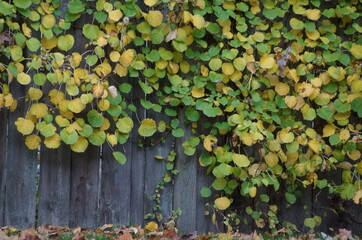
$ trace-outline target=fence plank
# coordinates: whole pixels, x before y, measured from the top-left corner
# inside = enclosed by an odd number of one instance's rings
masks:
[[[30,104],[24,103],[20,100],[17,110],[9,115],[9,132],[7,148],[7,154],[6,169],[7,167],[5,206],[5,225],[10,225],[21,228],[26,228],[35,225],[36,209],[36,190],[37,182],[36,178],[37,174],[37,152],[27,149],[24,143],[24,136],[17,131],[14,123],[18,117],[24,117]],[[11,87],[14,98],[18,98],[26,95],[27,88],[15,82],[13,82]]]
[[[46,224],[59,225],[65,226],[69,225],[69,214],[70,184],[71,174],[70,176],[71,153],[69,147],[63,143],[58,149],[48,149],[42,146],[41,155],[39,193],[38,218],[38,225]]]
[[[98,189],[100,152],[98,147],[90,145],[85,153],[72,153],[71,168],[71,184],[70,207],[69,225],[72,227],[78,226],[85,227],[97,227],[98,203]]]
[[[177,154],[176,167],[180,172],[175,181],[174,204],[175,209],[182,208],[182,214],[177,221],[178,227],[181,233],[188,233],[192,231],[196,230],[197,222],[196,212],[197,210],[196,203],[197,194],[196,190],[197,186],[197,161],[192,157],[187,156],[184,152],[182,144],[183,142],[188,140],[191,135],[191,130],[189,126],[186,126],[185,121],[184,111],[179,111],[179,115],[180,127],[184,129],[185,133],[183,137],[176,139],[176,152]]]
[[[131,153],[129,157],[129,163],[130,161],[132,166],[131,169],[131,203],[130,208],[132,209],[130,218],[130,222],[134,224],[139,224],[143,225],[144,221],[144,197],[145,171],[145,167],[146,153],[144,148],[139,146],[138,141],[139,136],[138,133],[138,129],[140,124],[138,120],[144,114],[144,110],[141,106],[139,100],[144,94],[142,90],[138,85],[137,81],[133,81],[132,91],[132,95],[133,103],[138,111],[132,114],[132,118],[134,123],[134,127],[131,133],[130,140],[132,143]]]
[[[7,129],[8,125],[7,120],[7,110],[1,108],[0,113],[0,142],[3,144],[0,144],[0,226],[4,226],[4,208],[5,194],[6,168],[6,150],[7,144],[6,146],[7,136]]]
[[[131,209],[130,210],[131,180],[131,161],[129,153],[131,152],[131,146],[128,142],[125,146],[125,154],[128,158],[126,164],[122,165],[115,160],[112,155],[112,149],[104,144],[102,156],[102,169],[100,193],[100,205],[99,210],[100,219],[99,226],[108,223],[126,224],[129,222]],[[124,152],[121,146],[115,146],[114,150],[117,151]]]

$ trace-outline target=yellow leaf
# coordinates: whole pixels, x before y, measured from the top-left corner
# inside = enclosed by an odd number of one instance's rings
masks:
[[[342,142],[343,142],[347,141],[350,137],[350,132],[346,129],[344,129],[340,132],[339,137]]]
[[[36,101],[40,99],[43,95],[43,94],[42,90],[37,88],[31,88],[33,87],[29,88],[28,93],[31,100]]]
[[[94,84],[92,87],[93,96],[96,98],[100,98],[103,95],[105,87],[103,84]]]
[[[235,66],[231,63],[223,63],[222,66],[222,70],[223,74],[228,75],[226,76],[233,74],[235,70],[234,67]]]
[[[290,89],[289,85],[285,83],[280,82],[276,84],[275,89],[275,91],[279,94],[277,95],[283,96],[287,95],[289,93]]]
[[[108,130],[110,126],[110,121],[106,118],[105,118],[103,123],[101,127],[100,125],[100,130],[103,131]]]
[[[231,201],[226,197],[220,197],[216,199],[215,199],[214,203],[215,203],[216,208],[220,210],[224,210],[228,208],[231,204]]]
[[[43,117],[48,114],[48,108],[46,104],[42,103],[34,103],[31,107],[29,111],[32,115],[39,119]]]
[[[57,45],[58,40],[56,36],[54,36],[50,39],[46,39],[48,38],[43,37],[41,40],[42,47],[49,50],[55,48]]]
[[[154,6],[158,1],[159,0],[144,0],[145,5],[146,5],[150,7]]]
[[[334,134],[336,129],[336,127],[335,126],[331,124],[328,124],[324,126],[323,131],[323,137],[328,137]]]
[[[39,145],[40,147],[41,138],[38,136],[34,134],[26,136],[25,141],[26,146],[30,149],[33,150],[38,149]]]
[[[127,50],[121,54],[121,55],[119,60],[122,65],[122,66],[126,67],[130,66],[133,61],[135,60],[136,56],[136,51],[133,49],[129,49]]]
[[[362,176],[362,161],[361,161],[356,165],[355,169],[356,167],[356,170],[359,174],[360,175]]]
[[[113,146],[115,146],[118,142],[116,135],[107,133],[107,139],[109,143]]]
[[[217,144],[217,139],[216,137],[212,135],[207,135],[209,136],[206,136],[204,140],[203,145],[206,150],[210,152],[213,151],[214,146],[212,146]]]
[[[269,167],[273,167],[276,166],[279,160],[279,159],[276,153],[272,152],[269,152],[268,154],[264,156],[265,161],[266,163]]]
[[[287,106],[292,109],[294,106],[295,108],[295,106],[297,102],[297,98],[294,96],[286,96],[284,100]]]
[[[309,83],[304,82],[300,84],[299,84],[296,89],[296,91],[299,95],[303,97],[307,97],[311,96],[314,92],[314,90],[313,85]]]
[[[83,110],[85,109],[86,105],[82,103],[80,98],[76,98],[70,101],[69,102],[68,106],[69,110],[73,112],[74,113],[79,113]]]
[[[206,27],[206,23],[204,17],[200,15],[197,14],[193,16],[192,15],[191,20],[193,24],[197,29],[201,29],[205,27]]]
[[[246,132],[248,133],[244,133],[241,137],[241,139],[242,143],[248,146],[252,146],[255,142],[255,141],[250,133]]]
[[[315,21],[319,19],[321,16],[321,11],[318,9],[307,9],[304,14],[305,15],[306,15],[308,19]]]
[[[152,221],[153,222],[150,222],[143,228],[147,231],[156,231],[158,228],[158,224]]]
[[[239,167],[248,167],[250,164],[250,162],[247,156],[242,154],[233,154],[232,159],[235,164]]]
[[[362,189],[361,189],[356,192],[354,197],[353,198],[354,203],[357,204],[362,204]]]
[[[41,22],[44,27],[44,28],[49,29],[53,28],[56,22],[55,16],[51,14],[46,14],[48,15],[43,16],[41,20]]]
[[[249,192],[249,196],[253,198],[256,196],[257,192],[257,188],[254,186],[250,188]]]
[[[77,141],[73,144],[71,144],[71,149],[72,151],[80,153],[85,152],[85,150],[86,150],[88,146],[88,142],[86,138],[82,136],[78,136],[78,137]]]
[[[121,11],[122,10],[117,9],[112,11],[111,11],[107,14],[109,14],[109,19],[110,19],[115,22],[119,21],[122,18],[123,14]]]
[[[21,117],[19,117],[15,122],[15,124],[17,128],[18,131],[24,135],[27,135],[33,132],[35,126],[33,122],[31,120],[25,119]]]
[[[289,129],[282,129],[279,133],[278,131],[278,136],[281,142],[284,143],[289,143],[293,142],[294,138],[294,134],[291,132],[289,132]]]
[[[109,56],[111,61],[114,62],[118,62],[120,58],[121,55],[120,54],[118,51],[112,51]]]
[[[320,153],[321,149],[322,150],[321,144],[317,139],[313,139],[308,142],[308,146],[316,153]]]
[[[353,56],[357,59],[362,59],[362,45],[354,43],[353,42],[350,49],[349,49]]]
[[[73,68],[75,68],[79,66],[82,60],[82,55],[78,54],[80,53],[75,52],[73,54],[72,52],[72,56],[69,60],[69,61]]]
[[[61,142],[61,136],[60,138],[59,134],[55,133],[53,136],[45,138],[44,141],[45,146],[50,149],[56,149],[60,146]]]
[[[288,75],[289,75],[291,79],[293,79],[296,83],[299,82],[300,77],[297,73],[296,69],[289,69],[288,71]]]
[[[54,89],[50,91],[48,95],[49,95],[50,101],[51,102],[55,105],[58,105],[61,101],[65,99],[64,93],[55,89]]]
[[[200,98],[205,96],[204,91],[205,90],[202,86],[202,88],[198,88],[195,86],[193,86],[191,93],[191,95],[195,98]]]
[[[154,11],[150,10],[152,11],[149,11],[146,17],[146,20],[151,26],[156,27],[160,25],[161,25],[161,24],[163,20],[163,15],[160,10],[159,12],[158,10]]]
[[[102,99],[98,102],[98,106],[99,110],[103,111],[107,111],[108,110],[110,106],[110,102],[106,99]]]
[[[260,65],[262,68],[269,69],[273,68],[273,67],[275,63],[274,57],[271,56],[267,54],[265,54],[261,57],[260,61]]]
[[[20,84],[24,85],[28,85],[31,81],[31,79],[30,75],[27,74],[23,72],[19,73],[17,76],[17,80]]]
[[[235,58],[233,61],[234,66],[237,70],[242,71],[245,69],[246,65],[246,60],[244,58],[238,57],[239,58]]]
[[[29,38],[31,37],[31,34],[32,30],[28,27],[26,23],[23,23],[22,26],[22,30],[25,36]]]
[[[350,159],[355,161],[361,158],[361,152],[358,150],[353,150],[355,151],[347,152],[347,154]]]

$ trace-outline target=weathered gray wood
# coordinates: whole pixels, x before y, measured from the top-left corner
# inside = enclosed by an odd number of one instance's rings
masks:
[[[99,147],[90,145],[85,153],[76,153],[72,152],[71,163],[71,184],[69,220],[69,225],[72,227],[78,226],[85,227],[97,227],[98,207],[99,170],[100,156],[100,152]]]
[[[177,220],[177,224],[179,229],[181,233],[188,233],[196,230],[197,222],[197,216],[196,212],[198,203],[196,201],[198,192],[197,191],[197,161],[192,157],[187,156],[184,152],[182,144],[183,142],[188,140],[191,135],[191,131],[189,126],[186,126],[185,121],[184,111],[179,111],[180,127],[184,129],[185,133],[183,137],[176,139],[176,152],[177,154],[176,167],[180,172],[175,181],[174,202],[174,208],[177,209],[179,208],[182,209],[182,214]]]
[[[24,99],[19,101],[17,110],[9,115],[9,130],[7,150],[6,173],[7,174],[5,186],[5,219],[4,224],[22,228],[26,228],[35,225],[36,205],[36,188],[37,182],[36,178],[37,174],[37,152],[27,149],[24,143],[24,136],[17,131],[14,123],[18,117],[24,117],[29,107],[29,103],[24,103]],[[27,88],[15,82],[13,82],[11,87],[14,98],[18,98],[26,95]]]
[[[213,179],[211,175],[206,175],[206,172],[207,168],[203,167],[198,164],[197,169],[197,178],[196,201],[196,208],[197,222],[196,229],[199,234],[213,232],[217,232],[217,225],[213,224],[211,220],[211,217],[213,213],[210,208],[205,206],[208,203],[212,202],[211,197],[209,198],[203,198],[200,193],[202,187],[207,187],[211,186]],[[201,154],[197,154],[203,151],[199,149],[197,153],[195,153],[195,156],[199,156]],[[190,161],[196,161],[198,162],[196,158],[195,157]],[[205,215],[205,211],[207,211],[209,215]]]
[[[131,155],[130,157],[131,150],[131,146],[129,143],[124,145],[124,149],[120,146],[115,146],[114,151],[124,152],[128,159],[127,164],[122,165],[114,159],[112,149],[106,144],[103,145],[102,162],[102,170],[100,190],[99,222],[98,225],[110,223],[126,225],[130,221],[131,207],[130,209],[131,200]]]
[[[5,191],[6,171],[6,164],[5,166],[6,160],[7,136],[7,110],[1,108],[0,113],[0,164],[0,226],[4,226],[4,211]]]
[[[58,149],[48,149],[44,146],[42,147],[40,161],[41,161],[40,168],[39,198],[38,213],[38,225],[49,224],[63,226],[69,226],[69,205],[71,182],[70,183],[71,175],[70,171],[71,157],[70,148],[63,143]]]
[[[134,224],[139,224],[143,225],[144,221],[144,201],[145,167],[146,153],[144,148],[139,146],[138,141],[139,137],[138,130],[140,124],[139,119],[144,115],[144,110],[139,102],[144,93],[143,92],[138,85],[137,81],[133,81],[132,88],[132,101],[138,110],[132,114],[132,118],[134,123],[134,127],[131,133],[130,139],[131,143],[131,152],[128,160],[131,164],[131,186],[130,184],[131,192],[131,206],[130,204],[131,211],[130,222]]]

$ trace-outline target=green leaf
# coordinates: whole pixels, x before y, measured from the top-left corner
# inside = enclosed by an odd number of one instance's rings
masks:
[[[23,56],[23,52],[21,47],[17,45],[15,45],[11,48],[10,53],[10,54],[13,60],[16,61],[20,60]]]
[[[88,138],[89,142],[94,145],[96,146],[100,146],[101,145],[105,142],[106,137],[106,133],[103,131],[97,130],[93,132]]]
[[[227,182],[228,183],[226,179],[222,178],[218,178],[214,180],[212,184],[212,186],[215,190],[219,191],[221,190],[225,190],[223,189],[227,186]]]
[[[92,127],[99,127],[103,125],[104,121],[104,117],[99,113],[97,111],[93,109],[94,110],[90,110],[87,114],[88,121]]]
[[[329,141],[332,146],[337,145],[339,142],[340,144],[341,139],[340,141],[339,135],[335,134],[334,134],[329,137]]]
[[[143,119],[139,128],[138,127],[138,132],[141,136],[145,137],[149,137],[153,135],[156,131],[157,129],[155,120],[147,118],[145,119]]]
[[[211,196],[212,192],[211,191],[208,187],[203,187],[200,192],[202,197],[206,198]]]
[[[119,90],[124,93],[129,93],[131,91],[132,87],[133,86],[128,83],[123,83],[119,86]]]
[[[117,151],[118,152],[114,152],[112,153],[115,159],[122,165],[123,165],[125,164],[127,159],[126,160],[126,156],[122,153]]]
[[[172,135],[175,137],[180,138],[178,137],[183,137],[184,135],[184,130],[181,128],[176,128],[178,129],[173,129],[172,131]]]
[[[347,102],[344,103],[338,99],[334,101],[334,106],[337,111],[337,112],[342,113],[343,113],[347,112],[351,110],[351,104]]]
[[[85,24],[82,29],[82,34],[83,32],[84,36],[90,40],[95,40],[98,35],[100,31],[99,27],[96,25],[89,24]]]
[[[362,98],[358,97],[360,98],[356,98],[352,101],[351,106],[352,110],[356,112],[361,119],[362,117]]]
[[[286,199],[288,203],[293,204],[296,202],[296,196],[294,194],[287,192],[285,194]]]
[[[85,10],[85,7],[81,0],[71,0],[68,4],[68,12],[72,14],[76,14],[81,13]]]
[[[78,139],[78,135],[76,131],[69,132],[65,129],[64,129],[60,131],[60,136],[64,143],[68,144],[69,145],[74,144]]]
[[[69,34],[63,36],[60,36],[58,39],[58,48],[63,51],[67,51],[71,49],[72,49],[73,45],[74,45],[74,41],[75,41],[73,36]]]
[[[25,9],[29,8],[32,3],[32,1],[30,0],[13,0],[14,5],[19,8],[24,9]]]
[[[260,197],[261,201],[267,203],[268,203],[270,199],[268,195],[264,194],[261,194]]]
[[[341,194],[342,199],[352,199],[357,191],[356,186],[350,183],[344,183],[340,185],[336,188],[336,191]]]
[[[321,179],[323,180],[318,180],[317,183],[317,187],[320,189],[322,189],[326,187],[328,183],[327,179]]]
[[[27,47],[30,51],[35,52],[40,48],[41,44],[39,40],[35,38],[31,38],[27,40],[26,43]]]
[[[116,126],[119,131],[123,133],[130,133],[133,128],[134,124],[131,118],[129,117],[123,117],[125,118],[121,118],[117,121]]]
[[[332,110],[328,107],[323,107],[318,109],[317,108],[317,112],[316,110],[318,116],[326,120],[330,120],[333,115],[333,114]]]
[[[316,226],[316,221],[312,218],[307,218],[304,220],[304,224],[305,226],[311,228],[309,229],[314,229]]]

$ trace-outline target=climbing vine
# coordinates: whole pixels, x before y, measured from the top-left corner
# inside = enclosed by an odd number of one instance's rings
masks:
[[[318,189],[328,189],[330,194],[339,194],[342,199],[352,199],[358,205],[362,199],[361,177],[362,173],[361,149],[362,145],[362,82],[361,78],[362,56],[361,18],[362,2],[357,0],[324,1],[320,0],[246,0],[242,1],[206,0],[148,0],[138,3],[134,0],[114,1],[99,0],[95,1],[69,0],[64,11],[59,0],[14,0],[0,2],[0,70],[1,80],[0,107],[14,111],[19,103],[29,106],[26,115],[18,118],[15,123],[17,130],[25,136],[25,144],[30,149],[38,149],[42,142],[46,148],[58,148],[63,141],[75,152],[85,152],[89,144],[99,146],[107,142],[110,147],[130,141],[130,135],[135,125],[130,114],[137,113],[136,100],[144,109],[169,116],[170,121],[157,121],[151,118],[137,119],[140,125],[137,129],[140,139],[150,139],[157,132],[170,132],[174,138],[185,137],[185,129],[179,125],[178,113],[184,112],[186,125],[192,128],[193,135],[182,144],[186,155],[193,156],[198,146],[203,146],[204,151],[198,161],[215,179],[212,184],[201,189],[201,195],[206,198],[217,196],[210,204],[216,211],[228,210],[237,198],[257,198],[268,205],[270,198],[268,194],[257,192],[263,188],[271,188],[277,191],[281,185],[286,186],[285,199],[290,204],[296,203],[298,190],[308,186]],[[276,229],[278,208],[270,203],[265,216],[251,207],[244,210],[255,220],[256,227]],[[312,229],[322,222],[320,216],[304,219],[304,224]],[[82,35],[89,42],[84,46],[79,46],[73,30],[79,27]],[[339,184],[322,176],[324,172],[339,174],[342,180]],[[167,158],[167,169],[175,176],[174,157],[172,152]],[[125,153],[114,150],[113,157],[123,165],[126,161]],[[128,96],[133,87],[142,89],[144,97],[135,98]],[[14,98],[14,91],[19,87],[27,89],[27,94],[18,99]],[[225,223],[241,221],[235,212],[225,216]],[[248,154],[247,147],[258,149],[253,156]],[[90,20],[80,26],[76,24],[83,18]],[[164,176],[163,183],[172,179],[170,174]]]

